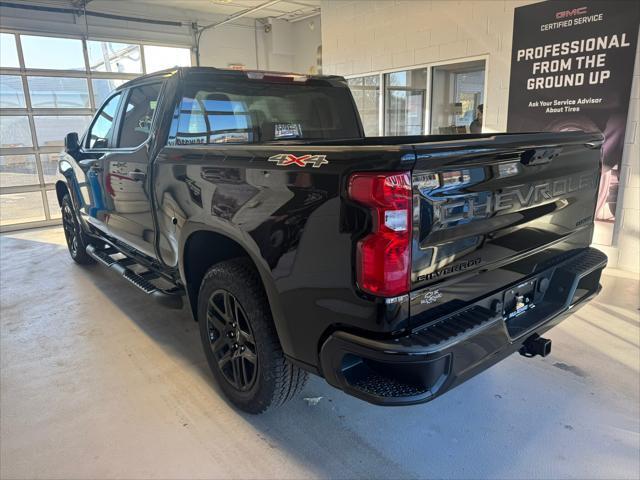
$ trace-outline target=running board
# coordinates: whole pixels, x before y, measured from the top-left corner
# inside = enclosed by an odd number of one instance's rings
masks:
[[[114,259],[110,256],[120,252],[111,246],[105,249],[99,249],[91,244],[86,247],[87,254],[103,265],[118,272],[121,276],[145,293],[149,295],[156,301],[166,307],[176,309],[181,309],[183,305],[183,299],[184,291],[181,287],[177,286],[167,289],[162,289],[154,285],[151,281],[158,276],[155,272],[149,271],[138,274],[128,267],[137,263],[129,257],[119,260]]]

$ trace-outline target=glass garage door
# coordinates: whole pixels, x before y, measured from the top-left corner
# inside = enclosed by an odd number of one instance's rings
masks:
[[[55,182],[58,159],[66,133],[73,131],[83,134],[94,112],[106,98],[110,91],[124,82],[140,75],[176,66],[191,66],[190,49],[184,48],[40,36],[0,32],[0,230],[10,230],[59,223],[60,214],[55,192]]]

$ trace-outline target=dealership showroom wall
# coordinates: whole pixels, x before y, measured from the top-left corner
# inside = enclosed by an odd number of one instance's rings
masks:
[[[475,376],[477,363],[459,375],[465,382],[430,402],[390,408],[365,402],[325,381],[320,367],[297,392],[292,383],[285,386],[287,403],[262,415],[251,415],[226,398],[201,349],[202,332],[189,303],[199,293],[186,289],[181,309],[154,301],[143,277],[157,265],[149,258],[137,288],[103,265],[78,266],[69,258],[68,223],[63,227],[59,161],[65,158],[65,136],[74,131],[82,136],[113,90],[126,82],[173,67],[213,67],[233,70],[237,78],[266,79],[255,71],[272,71],[274,96],[283,83],[294,89],[315,75],[343,76],[357,108],[365,137],[440,135],[423,141],[463,149],[471,134],[515,133],[513,60],[516,41],[528,45],[514,18],[538,22],[526,7],[558,5],[548,23],[595,14],[602,5],[628,14],[637,24],[638,4],[632,0],[0,0],[0,480],[33,478],[640,478],[640,47],[632,43],[628,62],[620,68],[629,77],[629,103],[613,106],[626,113],[625,131],[615,132],[622,144],[620,158],[607,178],[612,188],[598,199],[592,246],[607,255],[600,293],[544,335],[554,341],[551,353],[528,359],[523,339],[509,337],[515,354],[503,358],[496,351],[486,364],[495,365]],[[294,311],[293,329],[315,331],[316,309],[373,322],[366,304],[372,291],[358,292],[358,304],[338,289],[345,281],[355,290],[363,286],[361,273],[337,264],[360,264],[360,238],[348,228],[381,228],[391,210],[370,223],[362,213],[350,216],[354,203],[352,183],[343,178],[332,182],[341,160],[331,156],[357,154],[365,170],[374,164],[384,176],[403,167],[381,168],[380,148],[397,155],[396,144],[420,142],[351,139],[346,148],[269,145],[263,169],[254,145],[225,158],[220,168],[198,169],[204,145],[191,148],[188,167],[171,169],[171,181],[181,179],[190,204],[203,204],[202,182],[216,184],[208,213],[223,232],[242,213],[245,227],[269,207],[267,229],[281,221],[286,227],[254,237],[264,239],[268,250],[284,241],[301,247],[291,247],[277,266],[263,262],[289,293],[283,305],[264,312],[277,345],[290,340],[277,323],[284,313]],[[438,310],[437,322],[423,319],[420,327],[431,327],[481,290],[496,296],[484,272],[435,270],[431,289],[385,298],[375,307],[388,316],[369,329],[375,333],[358,347],[386,349],[403,343],[409,327],[385,330],[379,325],[412,309],[438,302],[449,284],[438,275],[467,278],[468,282],[445,293],[453,308]],[[215,255],[240,255],[243,234],[217,243],[207,236],[193,265],[203,264],[202,278]],[[182,227],[179,204],[159,213],[152,226],[169,248],[179,248],[172,234]],[[458,340],[493,324],[476,320],[456,336],[437,340],[448,348],[437,361],[448,362],[433,392],[459,367],[448,358]],[[490,351],[498,337],[487,335],[464,352],[469,362]],[[512,321],[536,314],[529,298],[516,293]],[[382,357],[358,363],[356,354],[348,354],[339,367],[356,372],[362,365],[374,372]],[[501,271],[515,290],[527,259]],[[226,279],[247,284],[264,278],[261,267],[244,277],[240,269]],[[473,159],[458,170],[456,179],[437,182],[466,182],[473,177]],[[305,365],[301,359],[284,358],[279,375]],[[465,311],[476,316],[495,310],[488,300]],[[300,133],[300,125],[271,122],[271,129]],[[323,343],[344,325],[326,320]],[[274,296],[270,286],[259,287],[256,306]],[[340,332],[347,338],[368,333],[359,324]],[[404,376],[383,388],[390,392],[407,386]],[[279,167],[299,176],[284,185]],[[227,94],[211,93],[204,102],[229,100]],[[375,389],[388,378],[379,375],[367,377]],[[339,106],[342,117],[352,106],[348,96]],[[581,289],[574,277],[558,287]],[[545,294],[541,276],[530,291]],[[565,206],[576,198],[547,198]],[[322,344],[313,344],[313,356],[322,357]],[[548,267],[548,259],[532,267],[537,273]],[[546,144],[545,156],[563,146]],[[338,183],[344,192],[326,194]],[[339,249],[322,247],[340,239]],[[425,154],[421,161],[445,161]],[[577,229],[585,218],[571,219]]]

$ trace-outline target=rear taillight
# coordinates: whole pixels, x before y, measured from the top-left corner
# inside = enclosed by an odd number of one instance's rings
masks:
[[[356,243],[356,277],[358,285],[361,289],[374,295],[389,297],[408,293],[409,288],[411,230],[411,202],[412,197],[410,172],[392,172],[390,173],[356,173],[350,177],[348,189],[349,198],[358,203],[370,208],[373,220],[372,232]]]

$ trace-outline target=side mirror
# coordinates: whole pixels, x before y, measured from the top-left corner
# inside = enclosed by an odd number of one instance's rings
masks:
[[[71,132],[66,135],[65,140],[65,151],[68,153],[77,152],[80,148],[78,132]]]

